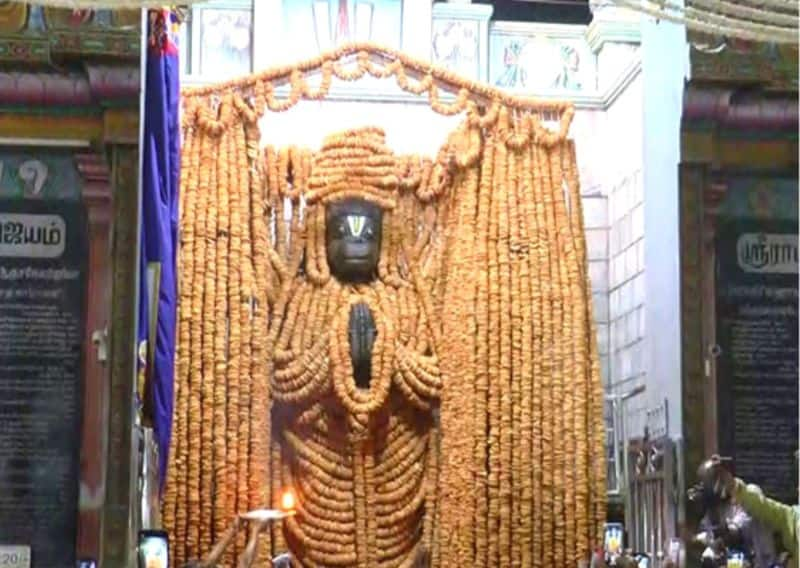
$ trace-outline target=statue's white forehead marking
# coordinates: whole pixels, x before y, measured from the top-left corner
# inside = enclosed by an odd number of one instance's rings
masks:
[[[356,237],[360,237],[366,225],[367,216],[357,215],[347,215],[347,221],[351,234]]]

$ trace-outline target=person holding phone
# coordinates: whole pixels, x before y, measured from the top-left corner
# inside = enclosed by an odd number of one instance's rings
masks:
[[[798,539],[800,535],[800,507],[787,505],[766,497],[758,486],[751,484],[747,484],[742,480],[734,477],[724,465],[720,457],[715,455],[711,457],[711,462],[715,476],[715,485],[725,494],[732,497],[751,516],[769,527],[780,535],[784,547],[789,554],[788,567],[793,568],[798,568]],[[795,451],[795,467],[798,467],[798,452]]]
[[[139,568],[168,568],[169,544],[168,534],[164,531],[156,530],[143,530],[139,532],[138,556],[139,558],[138,564]]]

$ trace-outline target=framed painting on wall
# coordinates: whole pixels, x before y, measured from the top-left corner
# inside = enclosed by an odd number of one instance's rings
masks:
[[[480,22],[476,20],[451,20],[434,18],[433,25],[432,56],[435,64],[443,66],[452,71],[469,79],[478,80],[480,76],[479,43],[480,39]]]
[[[487,78],[488,64],[488,45],[489,23],[493,10],[491,5],[472,3],[451,3],[437,2],[433,6],[431,49],[431,58],[433,63],[441,66],[468,79],[485,82]]]
[[[489,80],[492,85],[521,94],[571,94],[597,91],[595,58],[584,37],[585,27],[577,26],[496,22],[491,26],[489,44]]]
[[[182,23],[180,32],[181,70],[185,77],[185,83],[222,81],[249,74],[252,70],[253,60],[253,9],[252,0],[214,0],[193,5],[186,21]]]

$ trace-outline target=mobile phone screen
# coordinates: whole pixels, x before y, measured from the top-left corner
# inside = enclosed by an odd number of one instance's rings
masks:
[[[605,526],[604,543],[606,554],[615,555],[621,554],[623,546],[624,532],[624,526],[620,523],[606,523]]]
[[[167,533],[163,531],[141,531],[139,535],[139,545],[138,550],[139,564],[139,568],[168,568],[169,546]]]

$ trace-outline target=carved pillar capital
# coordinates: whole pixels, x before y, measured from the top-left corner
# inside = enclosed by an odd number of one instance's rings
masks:
[[[77,168],[84,180],[84,185],[82,191],[83,200],[87,207],[90,225],[98,224],[110,225],[111,219],[111,207],[112,195],[110,181],[110,169],[104,155],[92,152],[75,154]]]

